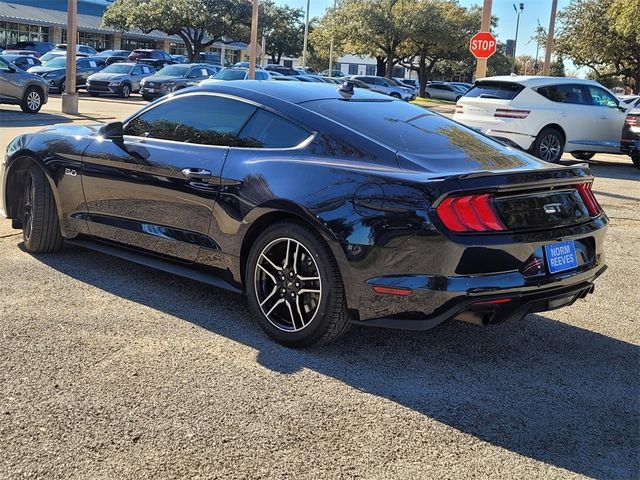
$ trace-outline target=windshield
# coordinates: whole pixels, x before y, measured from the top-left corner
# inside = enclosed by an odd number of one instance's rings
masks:
[[[517,83],[496,81],[479,81],[465,94],[465,97],[478,98],[483,98],[507,100],[513,100],[525,87]]]
[[[188,68],[186,67],[173,65],[169,65],[164,67],[157,72],[157,75],[161,75],[179,77],[186,75]]]
[[[125,65],[116,63],[109,66],[102,70],[102,72],[106,73],[110,73],[125,74],[129,73],[132,68],[130,65]]]
[[[58,57],[54,58],[47,62],[47,67],[65,67],[66,65],[66,58],[67,57],[63,56],[62,57]]]
[[[224,69],[219,72],[213,77],[214,79],[225,80],[240,80],[244,79],[246,74],[245,70],[234,70]]]
[[[45,63],[55,58],[58,58],[64,56],[64,54],[48,52],[39,58],[42,63]]]

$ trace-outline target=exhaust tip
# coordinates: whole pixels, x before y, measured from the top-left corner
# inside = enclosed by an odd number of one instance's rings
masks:
[[[453,320],[456,320],[475,325],[483,326],[489,324],[493,315],[491,312],[464,311],[455,316]]]

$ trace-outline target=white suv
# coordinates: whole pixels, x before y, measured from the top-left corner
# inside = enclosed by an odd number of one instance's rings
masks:
[[[525,150],[546,161],[557,162],[564,152],[570,152],[577,159],[588,160],[597,152],[620,153],[621,135],[626,116],[625,109],[619,105],[619,101],[611,92],[595,81],[573,78],[557,77],[497,76],[479,80],[457,103],[454,119],[461,123],[518,148]]]

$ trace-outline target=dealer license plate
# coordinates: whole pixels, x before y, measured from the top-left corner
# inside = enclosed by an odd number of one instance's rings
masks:
[[[564,241],[545,246],[545,250],[549,272],[553,274],[577,268],[578,264],[574,241]]]

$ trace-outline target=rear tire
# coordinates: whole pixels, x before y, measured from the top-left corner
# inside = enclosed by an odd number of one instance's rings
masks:
[[[95,92],[89,91],[89,95],[93,97],[98,97],[100,94],[97,92]]]
[[[640,151],[639,153],[635,153],[631,155],[631,158],[633,163],[637,169],[640,169]]]
[[[586,161],[592,159],[595,154],[595,152],[585,152],[579,151],[581,152],[572,152],[571,155],[576,159],[580,160],[584,160]]]
[[[153,99],[153,97],[146,95],[142,95],[142,98],[146,101],[152,101]]]
[[[43,92],[39,88],[35,87],[29,87],[26,91],[23,97],[21,102],[20,107],[23,112],[28,113],[34,114],[38,112],[41,108],[43,104]]]
[[[390,92],[390,96],[396,99],[401,99],[401,98],[400,94],[399,94],[395,92],[391,93]]]
[[[63,239],[60,229],[58,216],[53,193],[44,173],[38,166],[33,165],[26,178],[23,200],[22,213],[23,239],[26,250],[32,253],[50,253],[58,251],[62,247]]]
[[[562,157],[564,145],[564,138],[561,132],[557,129],[553,127],[547,127],[540,132],[536,138],[532,147],[532,154],[537,157],[545,161],[552,163],[557,163],[560,159]]]
[[[281,344],[292,347],[300,347],[331,342],[347,331],[349,326],[344,289],[339,269],[329,247],[319,235],[300,223],[287,221],[274,224],[261,234],[252,247],[246,266],[245,285],[251,309],[257,322],[267,335]]]
[[[427,99],[431,98],[431,95],[427,92],[425,92],[424,98],[428,98]]]

